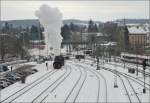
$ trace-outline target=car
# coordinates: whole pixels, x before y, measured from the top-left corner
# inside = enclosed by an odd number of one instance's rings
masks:
[[[3,81],[0,81],[0,89],[2,89],[9,86],[7,82]]]
[[[26,72],[24,71],[18,71],[17,74],[22,75],[26,74]]]
[[[28,69],[24,71],[28,73],[30,74],[33,74],[37,72],[37,70],[35,69]]]
[[[24,74],[25,73],[21,74],[17,72],[15,72],[15,75],[19,77],[23,77],[21,76],[24,75]]]
[[[7,66],[8,65],[1,64],[0,67],[0,72],[4,72],[9,70]]]
[[[8,83],[8,85],[10,85],[14,83],[14,82],[6,78],[0,78],[0,81],[4,81]]]
[[[38,70],[36,69],[32,69],[32,71],[38,72]]]
[[[18,76],[13,73],[9,73],[4,76],[10,80],[15,80],[13,81],[19,80],[22,78]]]

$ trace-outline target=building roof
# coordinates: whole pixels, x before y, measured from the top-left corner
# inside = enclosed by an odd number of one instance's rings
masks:
[[[147,30],[140,26],[130,26],[132,27],[129,26],[127,27],[129,34],[147,34],[149,32]]]

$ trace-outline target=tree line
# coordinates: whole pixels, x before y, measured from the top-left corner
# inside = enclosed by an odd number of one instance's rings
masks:
[[[1,60],[3,60],[8,57],[10,57],[25,58],[26,55],[28,55],[28,49],[30,49],[30,40],[43,40],[44,38],[44,36],[42,32],[44,31],[44,28],[41,26],[37,26],[33,25],[30,27],[28,27],[24,28],[20,26],[18,27],[14,27],[13,24],[9,24],[8,22],[5,22],[4,26],[0,28],[0,56]],[[92,20],[89,20],[88,24],[86,25],[81,25],[75,24],[72,22],[69,24],[64,24],[61,28],[61,34],[63,38],[63,42],[71,42],[69,41],[77,42],[81,41],[80,34],[85,32],[92,33],[96,33],[100,32],[107,36],[107,41],[115,41],[119,42],[120,38],[120,31],[115,23],[96,23]],[[92,42],[93,41],[95,37],[91,37]],[[1,35],[3,34],[8,34],[6,35]]]

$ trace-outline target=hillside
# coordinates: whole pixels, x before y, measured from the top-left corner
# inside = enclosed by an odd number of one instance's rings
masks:
[[[11,20],[7,21],[9,24],[13,24],[14,27],[18,27],[21,26],[25,28],[26,27],[34,25],[38,25],[38,20],[34,19],[31,19],[27,20]],[[75,24],[82,25],[87,25],[88,23],[88,21],[79,20],[75,19],[66,19],[68,20],[63,20],[63,24],[70,24],[71,22]],[[0,20],[0,25],[3,26],[4,26],[4,25],[6,21],[1,21]],[[96,23],[100,23],[102,22],[94,21]]]

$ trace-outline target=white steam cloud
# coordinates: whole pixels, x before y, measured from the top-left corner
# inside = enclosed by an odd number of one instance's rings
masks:
[[[45,40],[46,46],[45,51],[46,49],[49,53],[50,48],[53,48],[53,53],[56,55],[60,55],[61,44],[62,40],[62,36],[60,35],[61,31],[62,21],[62,15],[60,11],[56,8],[53,8],[46,5],[42,5],[39,9],[39,10],[36,11],[35,14],[39,19],[40,22],[44,28],[44,30]]]

